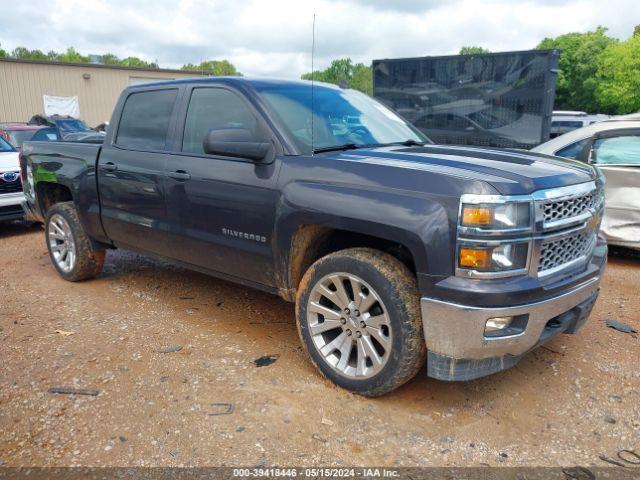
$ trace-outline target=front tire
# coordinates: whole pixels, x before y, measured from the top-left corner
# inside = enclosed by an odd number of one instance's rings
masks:
[[[79,221],[76,210],[72,202],[63,202],[54,205],[47,213],[45,224],[45,236],[50,258],[59,275],[66,280],[74,282],[96,277],[102,270],[105,258],[105,250],[94,249],[89,238],[84,231]]]
[[[419,295],[415,277],[405,265],[392,256],[378,250],[366,248],[353,248],[336,252],[321,258],[310,267],[301,281],[296,302],[296,313],[299,335],[312,361],[325,376],[340,387],[362,395],[373,397],[388,393],[414,377],[424,364],[426,351],[420,311]]]

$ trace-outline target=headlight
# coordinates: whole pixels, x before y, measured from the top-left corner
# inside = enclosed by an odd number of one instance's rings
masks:
[[[486,195],[465,194],[461,197],[459,211],[455,265],[457,275],[473,278],[491,278],[525,274],[529,267],[529,256],[534,228],[534,201],[530,196],[521,196],[521,198]]]
[[[507,243],[494,246],[477,245],[473,244],[462,245],[458,247],[458,268],[462,269],[473,270],[480,272],[503,272],[526,269],[527,265],[529,242],[521,242],[519,243]]]
[[[518,202],[516,203],[490,204],[462,204],[460,219],[460,225],[464,227],[470,227],[485,230],[517,230],[530,227],[531,223],[531,203],[527,202]]]

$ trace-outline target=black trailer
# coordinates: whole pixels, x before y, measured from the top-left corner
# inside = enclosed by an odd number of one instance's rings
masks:
[[[531,50],[514,52],[377,60],[373,62],[374,96],[397,111],[437,143],[519,148],[531,148],[549,139],[550,124],[554,102],[559,50]]]

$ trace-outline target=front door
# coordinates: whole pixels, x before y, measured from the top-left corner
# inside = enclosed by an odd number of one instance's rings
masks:
[[[167,173],[165,186],[170,224],[169,243],[174,257],[184,262],[253,282],[271,286],[275,285],[273,269],[273,234],[278,193],[275,187],[279,161],[256,162],[242,159],[204,154],[203,141],[208,132],[218,129],[242,128],[250,131],[255,137],[265,141],[272,141],[268,130],[262,122],[260,116],[246,100],[234,91],[223,87],[194,87],[185,97],[186,118],[182,130],[178,132],[177,152],[169,154],[166,165]]]
[[[174,108],[176,109],[178,90],[165,88],[131,93],[126,99],[112,144],[102,150],[98,164],[98,180],[103,226],[108,236],[116,245],[166,256],[169,252],[167,233],[167,214],[164,185],[167,156],[165,149]]]

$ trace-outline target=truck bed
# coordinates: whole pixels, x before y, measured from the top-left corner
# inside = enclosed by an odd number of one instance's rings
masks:
[[[24,142],[21,160],[21,169],[26,170],[25,194],[27,197],[28,215],[32,220],[44,221],[44,209],[36,200],[36,192],[49,188],[66,188],[82,208],[81,217],[87,218],[91,222],[98,222],[89,230],[93,232],[99,224],[99,210],[98,193],[96,177],[96,167],[102,144],[79,142],[63,142],[59,141],[43,142],[28,142]]]

